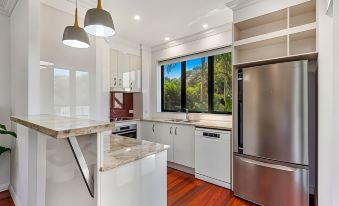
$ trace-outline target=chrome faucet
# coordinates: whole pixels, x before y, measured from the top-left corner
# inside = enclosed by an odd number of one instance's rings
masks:
[[[188,109],[185,109],[186,113],[186,121],[189,121],[189,116]]]

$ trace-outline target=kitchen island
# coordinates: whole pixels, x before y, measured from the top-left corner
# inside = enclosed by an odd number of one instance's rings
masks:
[[[12,121],[16,123],[16,131],[19,139],[28,138],[32,141],[27,145],[29,152],[28,164],[32,171],[29,175],[29,200],[21,205],[50,206],[70,205],[97,206],[120,205],[160,206],[167,204],[167,181],[166,177],[167,165],[167,151],[168,146],[110,134],[115,124],[104,122],[48,115],[33,115],[35,116],[11,117]],[[19,153],[21,148],[15,148]]]

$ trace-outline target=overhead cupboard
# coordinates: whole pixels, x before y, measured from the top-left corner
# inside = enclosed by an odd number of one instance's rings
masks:
[[[316,32],[317,28],[316,7],[316,0],[311,0],[300,4],[250,19],[234,23],[233,28],[233,36],[234,44],[233,61],[234,65],[247,63],[277,58],[316,53],[317,51],[317,43]]]
[[[141,57],[136,55],[125,53],[121,51],[110,49],[110,83],[111,91],[137,92],[141,92]]]

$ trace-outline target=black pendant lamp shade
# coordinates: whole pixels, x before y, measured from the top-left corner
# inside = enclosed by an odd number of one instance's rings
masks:
[[[77,9],[76,7],[75,14],[75,21],[74,26],[67,26],[64,31],[63,36],[63,44],[64,44],[71,47],[78,48],[87,48],[90,46],[89,39],[88,35],[87,34],[83,28],[79,27],[78,22],[78,16]]]
[[[115,30],[112,18],[110,13],[105,10],[102,9],[102,7],[101,0],[98,0],[98,3],[97,8],[89,9],[86,14],[85,18],[84,27],[85,31],[92,35],[100,37],[105,37],[112,36],[115,34]]]

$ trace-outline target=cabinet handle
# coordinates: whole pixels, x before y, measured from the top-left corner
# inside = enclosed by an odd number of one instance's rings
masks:
[[[121,81],[122,83],[122,79],[119,79],[119,83],[118,83],[120,88],[121,84],[122,85]]]
[[[131,81],[130,86],[131,91],[133,88],[133,83]]]
[[[170,127],[170,133],[172,136],[172,127]]]
[[[175,135],[177,135],[177,126],[175,129]]]
[[[117,78],[114,78],[114,86],[117,86]]]
[[[153,123],[152,130],[154,134],[155,129],[155,125]]]

